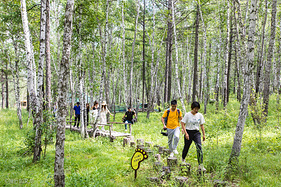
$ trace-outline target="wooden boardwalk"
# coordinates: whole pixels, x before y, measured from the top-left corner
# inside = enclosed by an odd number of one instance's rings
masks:
[[[96,124],[96,128],[87,128],[87,133],[88,133],[90,137],[94,137],[94,138],[98,136],[107,137],[109,137],[112,142],[117,137],[130,137],[131,135],[131,125],[133,124],[128,124],[129,128],[129,133],[125,133],[121,132],[113,131],[113,125],[121,124],[125,124],[124,123],[114,122],[108,122],[108,124],[104,125],[100,124]],[[74,122],[67,121],[67,125],[66,125],[65,129],[81,133],[81,126],[80,128],[74,127],[71,125],[70,124]],[[102,130],[98,128],[102,126],[109,126],[109,130]],[[91,125],[90,123],[89,125]]]

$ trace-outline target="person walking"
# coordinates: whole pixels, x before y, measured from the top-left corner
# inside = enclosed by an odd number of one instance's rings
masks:
[[[136,113],[130,109],[132,108],[130,107],[128,107],[128,111],[124,114],[123,118],[122,118],[125,123],[125,131],[127,131],[127,125],[128,123],[133,124],[133,116],[137,117],[136,116]]]
[[[101,125],[105,125],[107,124],[107,114],[108,112],[111,116],[112,115],[108,109],[107,106],[106,101],[103,101],[101,105],[100,118],[100,123]],[[102,126],[102,129],[100,130],[105,130],[104,127],[105,126]]]
[[[80,116],[80,103],[78,102],[77,101],[76,106],[75,105],[73,109],[74,113],[75,121],[74,127],[75,127],[77,123],[77,128],[79,128]],[[78,121],[76,124],[77,119]]]
[[[206,170],[203,166],[203,154],[201,140],[201,134],[199,130],[200,126],[203,134],[203,141],[205,141],[205,132],[204,125],[203,125],[205,122],[204,118],[202,114],[198,112],[200,108],[200,104],[196,101],[191,104],[191,111],[185,114],[184,118],[181,121],[182,128],[184,135],[184,146],[182,154],[182,161],[185,162],[185,159],[189,150],[192,141],[195,143],[197,151],[197,158],[199,166],[198,169],[201,171],[206,171]]]
[[[182,120],[182,114],[180,110],[178,109],[177,108],[177,102],[176,100],[172,100],[171,103],[171,108],[167,109],[164,113],[161,119],[161,120],[163,124],[163,129],[167,129],[168,137],[168,142],[170,153],[170,157],[172,157],[175,155],[173,154],[178,154],[177,147],[179,141],[180,129],[180,125],[179,120]]]

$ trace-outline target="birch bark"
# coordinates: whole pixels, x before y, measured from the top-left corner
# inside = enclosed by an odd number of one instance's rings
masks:
[[[133,73],[134,57],[134,51],[136,39],[136,37],[138,25],[139,9],[140,9],[139,0],[137,0],[137,14],[135,22],[135,26],[134,39],[132,46],[132,50],[131,63],[130,78],[130,94],[129,99],[130,97],[129,106],[132,107],[133,101],[133,90],[132,86],[133,80]]]
[[[229,165],[237,165],[238,161],[238,158],[240,154],[242,141],[244,126],[247,114],[248,114],[248,106],[251,92],[252,78],[252,73],[254,66],[254,53],[255,45],[254,47],[255,39],[255,33],[257,9],[257,0],[252,0],[251,3],[251,7],[249,19],[249,24],[248,43],[247,58],[247,62],[245,65],[245,73],[244,77],[245,77],[243,92],[243,97],[241,102],[239,115],[235,133],[234,140],[232,148],[232,150],[229,161]]]
[[[125,105],[128,106],[127,89],[127,79],[126,74],[127,74],[126,70],[125,53],[125,32],[124,15],[124,1],[122,1],[122,14],[121,12],[122,16],[122,55],[123,71],[123,75],[124,91],[124,95]]]
[[[38,68],[38,82],[37,87],[38,85],[37,92],[37,100],[36,109],[37,107],[36,114],[36,127],[34,149],[33,154],[34,152],[33,158],[33,162],[36,162],[40,160],[41,150],[42,150],[41,145],[41,138],[42,132],[41,125],[43,121],[43,91],[42,93],[43,85],[43,69],[46,53],[45,55],[46,49],[45,49],[46,26],[46,0],[41,0],[41,8],[40,29],[40,50]]]
[[[45,17],[46,21],[45,30],[45,45],[46,63],[46,109],[49,110],[50,110],[51,106],[51,75],[52,77],[51,71],[51,67],[50,50],[50,0],[45,0],[46,2]]]
[[[277,0],[272,0],[272,7],[271,26],[271,34],[268,48],[267,61],[265,65],[264,84],[264,88],[263,93],[264,99],[263,97],[264,110],[263,112],[265,117],[266,115],[267,117],[268,113],[269,98],[270,92],[270,75],[272,62],[272,58],[274,50],[275,39],[276,21],[277,4]]]
[[[176,57],[175,62],[175,70],[177,82],[178,86],[177,84],[178,90],[179,98],[182,104],[183,110],[184,115],[186,112],[186,110],[184,102],[182,95],[180,82],[178,72],[179,71],[178,68],[178,60],[179,62],[178,54],[178,50],[177,37],[176,30],[175,17],[174,13],[175,14],[174,2],[172,2],[172,14],[173,28],[174,32],[175,46]]]
[[[56,138],[56,148],[54,168],[54,181],[56,187],[65,187],[64,160],[64,150],[65,130],[67,110],[67,99],[68,85],[67,80],[69,76],[69,60],[71,47],[72,25],[72,19],[74,3],[74,0],[67,0],[65,15],[64,33],[63,40],[63,44],[62,59],[60,65],[60,69],[59,74],[60,72],[58,87],[58,124]]]

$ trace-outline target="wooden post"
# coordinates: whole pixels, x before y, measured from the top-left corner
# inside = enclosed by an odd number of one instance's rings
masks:
[[[158,149],[159,154],[163,154],[163,151],[164,147],[159,146]]]
[[[125,146],[130,144],[130,139],[128,138],[124,138],[123,141],[123,147],[125,147]]]
[[[179,186],[186,186],[187,182],[188,182],[188,178],[186,177],[178,176],[180,177],[175,177],[176,180],[179,184]]]
[[[190,170],[191,166],[189,163],[181,163],[180,165],[181,175],[182,175],[186,176],[190,174]]]
[[[132,130],[131,125],[133,124],[129,123],[129,132],[131,135],[132,132]]]
[[[130,146],[133,147],[137,146],[136,145],[136,144],[133,140],[131,143],[130,141]]]
[[[159,162],[155,162],[153,166],[153,169],[157,171],[158,171],[163,167],[163,163]]]
[[[167,163],[170,168],[175,168],[177,165],[177,158],[175,157],[168,157],[167,159]]]

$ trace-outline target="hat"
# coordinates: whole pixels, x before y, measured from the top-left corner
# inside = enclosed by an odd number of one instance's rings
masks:
[[[101,105],[107,105],[106,102],[107,101],[103,101]]]

